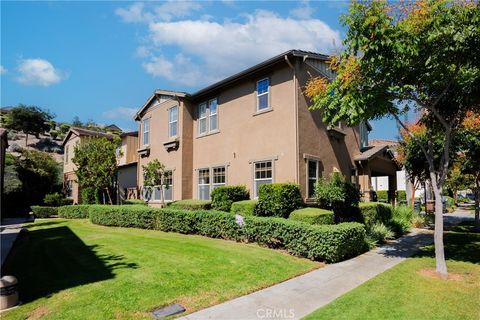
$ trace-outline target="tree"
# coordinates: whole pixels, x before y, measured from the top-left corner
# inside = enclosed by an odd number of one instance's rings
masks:
[[[82,127],[84,126],[82,122],[78,116],[75,116],[72,121],[71,125],[74,127]]]
[[[143,172],[144,176],[144,186],[147,187],[147,199],[150,199],[154,187],[160,186],[161,206],[164,207],[165,205],[165,190],[169,187],[166,183],[166,178],[169,172],[161,162],[157,158],[146,165],[142,165]]]
[[[393,117],[412,139],[417,139],[408,129],[400,117],[411,110],[417,110],[427,131],[425,142],[417,141],[428,165],[428,172],[435,196],[435,232],[434,237],[437,273],[443,277],[448,275],[445,261],[443,239],[442,193],[450,164],[450,153],[452,138],[457,132],[468,111],[478,111],[480,107],[480,25],[480,11],[477,3],[465,1],[457,2],[419,0],[414,2],[389,4],[385,1],[355,2],[351,4],[348,14],[342,17],[342,22],[348,29],[344,42],[345,48],[339,56],[332,57],[330,67],[338,75],[330,83],[324,79],[311,80],[307,92],[313,101],[312,109],[323,109],[323,121],[333,124],[343,121],[350,125],[355,125],[366,119],[377,119],[387,115]],[[434,142],[440,131],[442,139],[439,162],[435,161]]]
[[[77,176],[79,184],[81,188],[93,188],[99,192],[106,192],[109,203],[113,205],[112,196],[112,192],[117,171],[117,164],[116,151],[120,141],[117,136],[110,140],[106,138],[97,138],[89,140],[79,144],[74,147],[74,156],[71,161],[77,166],[75,172]]]
[[[25,146],[29,145],[28,144],[28,134],[36,135],[36,138],[40,134],[50,129],[50,122],[54,117],[54,115],[47,111],[41,109],[35,106],[28,106],[21,104],[11,109],[6,118],[6,122],[5,127],[14,130],[19,131],[23,131],[25,134]]]

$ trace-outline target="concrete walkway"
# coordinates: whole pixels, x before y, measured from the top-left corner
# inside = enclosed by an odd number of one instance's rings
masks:
[[[393,267],[418,251],[421,246],[433,243],[433,232],[429,230],[415,229],[410,233],[393,242],[346,261],[330,265],[276,285],[188,315],[180,319],[188,320],[197,319],[215,319],[219,320],[236,319],[242,320],[247,319],[299,319],[326,305],[338,297],[355,288],[368,280]],[[472,218],[472,215],[457,213],[444,215],[446,225],[453,224]]]
[[[1,265],[2,267],[9,253],[12,248],[15,241],[22,228],[23,223],[32,221],[25,218],[8,218],[6,219],[2,219],[0,229],[0,243],[1,251],[0,255],[1,261],[0,267]]]

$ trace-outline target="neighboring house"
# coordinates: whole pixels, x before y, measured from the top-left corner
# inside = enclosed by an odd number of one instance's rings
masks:
[[[5,162],[6,154],[6,150],[8,147],[8,132],[5,128],[0,128],[0,216],[3,216],[4,212],[4,206],[5,206],[3,197],[4,193]]]
[[[212,188],[225,185],[246,185],[252,198],[257,198],[259,185],[277,182],[293,182],[299,184],[303,198],[308,201],[313,197],[314,185],[320,177],[328,177],[333,171],[339,171],[368,194],[371,175],[377,172],[371,168],[373,157],[379,156],[361,153],[367,147],[369,126],[365,124],[350,128],[343,124],[333,127],[326,126],[321,120],[321,110],[312,111],[307,108],[312,104],[304,93],[304,88],[310,77],[322,76],[331,79],[335,76],[328,68],[328,56],[297,50],[290,50],[192,94],[157,89],[138,111],[134,118],[139,122],[139,146],[138,185],[143,187],[143,174],[141,167],[154,159],[159,159],[170,171],[165,197],[167,201],[183,199],[209,199]],[[151,205],[160,204],[160,191],[157,187],[150,200]],[[396,164],[386,155],[385,160],[390,162],[390,167],[384,168],[389,174],[395,174]],[[356,156],[364,156],[357,161]]]
[[[81,203],[81,194],[80,189],[75,172],[76,167],[72,160],[74,157],[74,151],[75,145],[88,141],[90,139],[100,138],[104,137],[110,139],[114,137],[114,134],[96,131],[80,128],[72,127],[68,132],[63,142],[64,150],[64,188],[66,196],[73,199],[74,203]],[[136,190],[137,155],[138,137],[138,132],[120,133],[121,143],[117,150],[118,164],[117,185],[117,202],[127,196],[127,189],[132,188]]]

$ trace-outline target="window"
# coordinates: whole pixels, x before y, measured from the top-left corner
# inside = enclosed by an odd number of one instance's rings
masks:
[[[150,119],[148,118],[143,120],[143,137],[142,141],[143,145],[148,145],[149,143],[149,135]]]
[[[69,145],[66,145],[65,148],[65,164],[68,164],[69,160]]]
[[[315,185],[318,181],[319,175],[318,164],[319,164],[317,160],[308,160],[308,175],[307,190],[308,198],[313,198],[314,196],[315,189]]]
[[[211,170],[213,170],[212,174],[213,182],[212,189],[213,189],[219,186],[225,186],[225,167],[216,167]]]
[[[204,200],[209,200],[210,198],[210,169],[202,169],[198,170],[198,195],[199,199]]]
[[[166,171],[163,179],[164,185],[163,187],[164,191],[164,201],[172,201],[173,199],[173,178],[172,171]],[[161,186],[154,186],[153,191],[152,200],[156,201],[160,201],[162,200],[161,193]]]
[[[205,134],[209,132],[216,131],[218,128],[218,114],[217,116],[218,106],[217,99],[212,99],[207,102],[201,103],[198,108],[199,108],[198,113],[198,129],[199,135]]]
[[[199,120],[198,124],[199,128],[199,134],[205,134],[207,131],[207,104],[205,103],[203,103],[199,105]]]
[[[368,130],[367,126],[365,122],[361,122],[359,126],[360,144],[360,148],[364,148],[368,146]]]
[[[176,137],[177,135],[178,114],[178,107],[176,106],[169,109],[169,137]]]
[[[261,80],[257,82],[257,111],[260,111],[269,108],[269,79],[267,78]]]
[[[255,197],[258,197],[258,192],[260,185],[273,183],[273,170],[272,161],[261,161],[263,162],[258,162],[254,163],[254,179]]]
[[[73,194],[73,180],[67,180],[65,184],[65,194],[67,198],[71,198]]]

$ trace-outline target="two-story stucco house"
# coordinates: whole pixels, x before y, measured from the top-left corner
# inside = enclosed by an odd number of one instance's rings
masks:
[[[116,180],[116,196],[117,202],[128,197],[127,191],[132,189],[137,190],[137,160],[138,132],[128,132],[119,134],[102,132],[80,128],[72,127],[66,135],[63,141],[64,151],[64,162],[63,166],[64,180],[64,189],[66,196],[73,199],[74,203],[81,203],[81,194],[80,189],[75,172],[76,167],[73,162],[75,145],[88,141],[90,139],[102,138],[103,137],[110,139],[116,134],[121,138],[121,142],[117,150],[117,158],[118,170]]]
[[[208,199],[213,188],[224,185],[246,185],[252,198],[257,197],[259,185],[283,181],[299,183],[304,200],[312,199],[315,182],[321,177],[328,177],[333,171],[340,171],[350,180],[359,185],[368,197],[370,170],[367,159],[361,158],[361,168],[355,160],[368,145],[368,125],[348,127],[341,124],[333,128],[327,127],[321,120],[321,111],[312,111],[308,108],[311,103],[302,91],[310,77],[322,76],[331,79],[335,76],[328,68],[328,56],[297,50],[290,50],[205,88],[192,94],[162,90],[156,90],[134,116],[139,124],[139,145],[138,186],[143,187],[142,165],[158,158],[170,171],[165,200],[194,199]],[[149,203],[155,205],[160,199],[160,192],[158,188]]]

